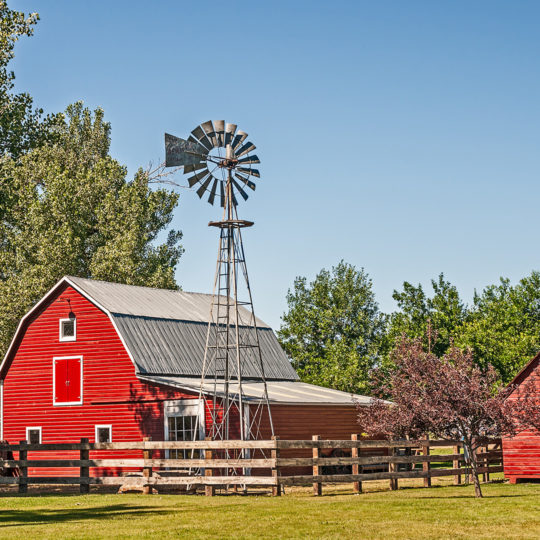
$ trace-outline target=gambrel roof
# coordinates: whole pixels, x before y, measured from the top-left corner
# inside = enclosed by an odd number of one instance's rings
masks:
[[[0,369],[4,366],[20,334],[25,328],[25,321],[44,302],[65,285],[71,286],[108,315],[124,344],[139,375],[159,375],[189,377],[200,377],[202,370],[212,295],[134,286],[66,276],[28,313],[23,318]],[[258,318],[257,329],[266,378],[270,380],[299,380],[271,328]],[[240,332],[247,341],[254,342],[256,330],[247,323],[250,319],[248,311],[240,306]],[[246,354],[242,370],[243,377],[256,379],[261,376],[254,355]],[[206,375],[213,375],[213,365]]]

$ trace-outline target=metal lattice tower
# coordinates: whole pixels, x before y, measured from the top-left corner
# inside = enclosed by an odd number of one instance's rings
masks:
[[[246,201],[248,197],[244,187],[255,190],[255,184],[249,177],[260,177],[259,171],[251,167],[260,162],[257,156],[249,154],[256,148],[251,142],[244,142],[248,134],[237,129],[235,124],[227,124],[223,121],[208,121],[197,127],[186,140],[165,134],[166,166],[182,166],[185,173],[196,173],[187,179],[190,187],[200,184],[196,192],[201,199],[208,192],[208,202],[213,205],[217,196],[223,209],[222,219],[208,224],[220,230],[220,236],[213,293],[200,386],[200,402],[204,402],[206,418],[211,419],[205,434],[215,440],[260,438],[261,422],[267,421],[273,436],[273,427],[263,362],[242,238],[242,228],[253,226],[253,222],[239,219],[237,212],[237,193]],[[252,383],[254,378],[263,388],[261,399],[248,401],[244,392],[247,376]]]

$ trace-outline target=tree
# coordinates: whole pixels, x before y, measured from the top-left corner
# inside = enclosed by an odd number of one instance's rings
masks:
[[[296,277],[293,290],[289,290],[287,297],[288,311],[282,318],[283,322],[278,333],[278,338],[303,381],[349,392],[364,392],[367,388],[368,371],[377,363],[385,322],[375,300],[371,281],[363,269],[358,270],[353,266],[342,261],[330,271],[323,269],[309,285],[305,277]]]
[[[471,348],[476,361],[483,366],[490,364],[494,366],[500,375],[503,382],[508,383],[540,348],[540,272],[532,272],[530,276],[523,278],[513,287],[508,279],[501,278],[500,284],[487,286],[481,294],[475,294],[473,303],[467,322],[457,333],[456,345]]]
[[[376,398],[370,407],[358,407],[358,421],[363,430],[372,436],[383,435],[389,438],[419,438],[428,434],[447,439],[459,439],[463,441],[466,459],[473,473],[476,497],[482,496],[478,475],[478,466],[476,452],[482,438],[513,434],[531,423],[531,417],[527,416],[526,409],[522,407],[519,419],[512,401],[507,399],[508,390],[499,385],[497,373],[492,366],[480,367],[474,362],[471,352],[451,346],[442,358],[424,349],[421,339],[402,338],[393,352],[394,370],[389,378],[383,379],[374,372],[372,380],[379,395],[389,396],[391,404]]]
[[[433,352],[438,355],[444,354],[448,349],[452,340],[457,334],[461,326],[467,318],[468,314],[467,308],[460,298],[457,288],[444,278],[444,274],[440,273],[437,280],[430,280],[433,291],[432,297],[427,296],[420,284],[415,286],[408,282],[404,282],[402,292],[394,290],[393,297],[397,303],[399,310],[391,314],[388,331],[389,351],[393,348],[403,335],[413,338],[422,338],[426,349],[430,348],[428,340],[434,331],[437,335],[437,340],[432,344]]]
[[[110,126],[104,119],[102,110],[90,111],[77,102],[68,108],[57,129],[57,142],[34,149],[17,159],[4,157],[0,163],[0,174],[5,188],[0,218],[0,353],[4,352],[22,315],[58,280],[66,274],[138,285],[175,288],[174,269],[182,253],[180,232],[170,231],[164,243],[156,244],[157,238],[170,223],[179,195],[164,189],[150,190],[148,183],[148,175],[140,169],[131,181],[126,180],[126,169],[108,155]]]
[[[441,357],[450,347],[452,342],[457,346],[464,349],[471,347],[475,361],[481,366],[493,365],[499,374],[502,382],[508,383],[531,357],[540,349],[540,272],[533,272],[513,286],[508,279],[501,278],[500,283],[486,287],[481,294],[475,293],[472,305],[468,306],[461,301],[457,288],[444,279],[444,275],[440,274],[437,280],[432,280],[433,295],[428,297],[421,285],[415,286],[405,281],[402,291],[395,291],[393,296],[397,303],[399,310],[391,314],[388,330],[385,363],[390,363],[390,352],[403,335],[412,338],[422,338],[425,350],[429,350],[428,338],[431,330],[437,334],[437,339],[432,345],[434,353]]]
[[[13,89],[15,76],[13,72],[8,70],[8,64],[13,59],[15,43],[23,36],[32,36],[33,28],[39,19],[38,13],[32,13],[27,16],[21,12],[9,9],[5,0],[0,0],[0,155],[8,155],[15,158],[28,151],[54,139],[55,135],[55,127],[60,120],[59,115],[43,116],[43,109],[34,108],[32,98],[27,93],[13,94]]]

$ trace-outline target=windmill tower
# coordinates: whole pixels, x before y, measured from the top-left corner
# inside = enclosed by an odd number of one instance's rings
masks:
[[[238,129],[236,125],[219,120],[205,122],[194,129],[186,140],[165,133],[166,167],[182,166],[184,174],[192,174],[188,179],[189,188],[198,187],[196,192],[201,199],[207,195],[208,202],[213,205],[218,200],[223,210],[221,220],[209,222],[209,226],[216,227],[220,233],[215,277],[200,386],[199,402],[204,404],[206,417],[211,420],[205,434],[215,440],[238,439],[244,440],[260,438],[261,423],[267,421],[273,436],[273,427],[263,362],[242,240],[242,229],[252,226],[253,222],[239,219],[237,211],[238,195],[245,201],[249,198],[246,189],[256,190],[252,178],[260,178],[259,171],[251,167],[260,162],[256,155],[251,155],[256,145],[246,140],[248,134]],[[259,381],[263,388],[262,397],[255,403],[249,401],[244,390],[246,379]]]

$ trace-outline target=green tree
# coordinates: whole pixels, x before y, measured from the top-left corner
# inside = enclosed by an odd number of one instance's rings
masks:
[[[363,270],[342,261],[330,271],[323,269],[309,285],[305,277],[297,277],[287,296],[288,310],[283,316],[278,338],[303,381],[345,391],[362,393],[367,390],[368,373],[379,361],[379,349],[384,329],[384,317],[380,312],[372,288],[372,282]]]
[[[500,284],[487,286],[481,294],[475,294],[473,304],[467,322],[459,330],[456,337],[456,346],[471,348],[477,363],[484,367],[490,364],[496,368],[503,382],[508,383],[520,370],[540,349],[540,273],[535,271],[512,286],[508,279],[501,278]]]
[[[13,59],[15,43],[23,36],[32,36],[33,28],[39,19],[38,13],[32,13],[27,16],[21,12],[9,9],[6,0],[0,0],[0,155],[6,155],[17,157],[27,151],[53,139],[55,135],[55,127],[60,119],[58,115],[51,115],[44,118],[42,109],[34,108],[32,97],[25,93],[13,93],[15,74],[7,68],[9,63]]]
[[[387,337],[387,349],[390,353],[403,334],[412,339],[418,338],[422,339],[426,350],[431,347],[432,351],[439,356],[444,355],[459,332],[468,315],[467,307],[460,298],[457,288],[444,278],[444,274],[440,273],[437,280],[431,280],[432,295],[428,296],[421,285],[414,286],[408,282],[404,282],[402,291],[394,290],[393,297],[397,303],[399,310],[391,314]],[[431,338],[433,343],[427,343]]]
[[[99,109],[92,113],[79,102],[68,108],[57,128],[57,142],[37,148],[15,159],[4,156],[0,164],[0,174],[5,186],[0,225],[0,352],[5,351],[19,319],[58,279],[67,274],[138,285],[175,288],[174,269],[182,253],[180,232],[170,231],[165,242],[156,245],[157,237],[169,225],[179,196],[164,189],[150,190],[147,174],[140,169],[128,182],[126,169],[108,155],[110,126],[103,118],[103,111]]]

